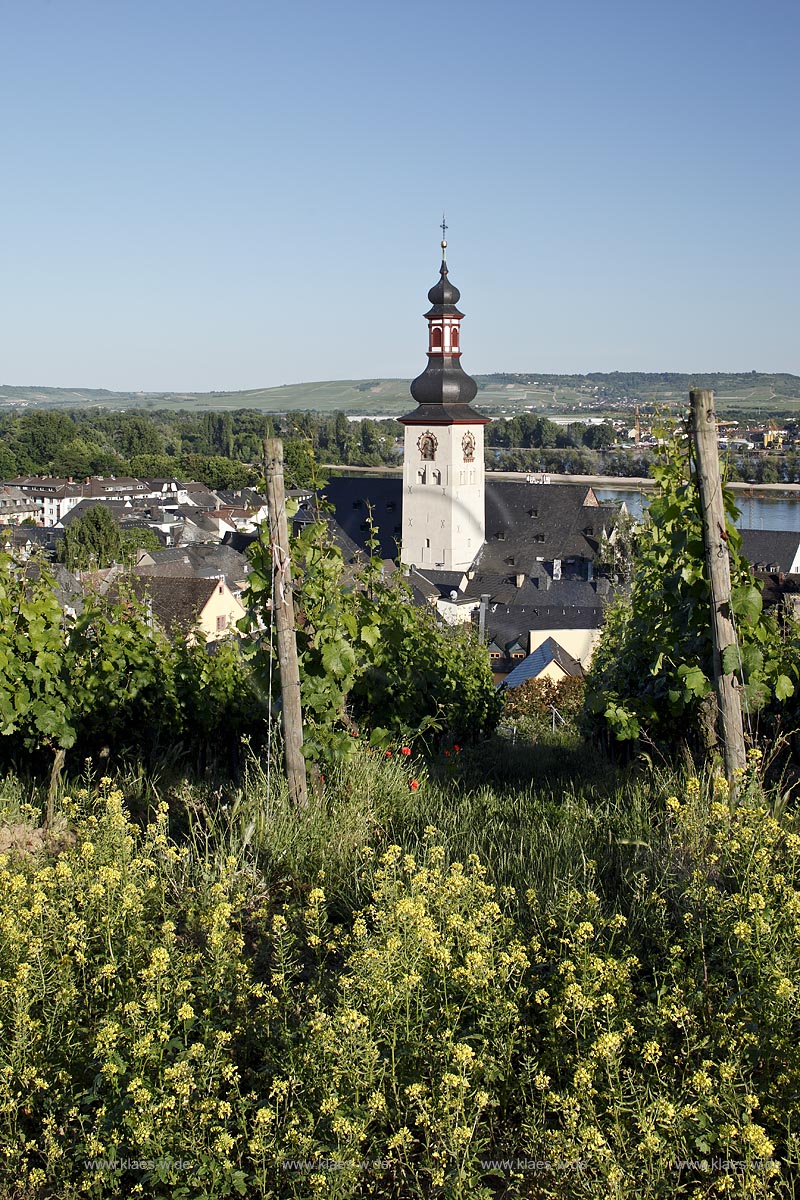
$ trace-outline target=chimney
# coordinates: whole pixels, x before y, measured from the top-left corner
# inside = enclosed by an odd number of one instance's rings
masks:
[[[486,641],[486,617],[488,605],[490,598],[490,594],[485,593],[480,595],[479,622],[479,637],[482,643]]]

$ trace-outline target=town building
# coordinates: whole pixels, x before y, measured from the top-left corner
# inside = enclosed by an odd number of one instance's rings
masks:
[[[462,369],[460,325],[464,315],[457,307],[461,292],[448,279],[446,242],[443,238],[440,279],[427,294],[432,306],[424,316],[428,322],[428,364],[410,386],[418,408],[398,420],[405,427],[404,444],[401,561],[404,565],[443,570],[468,570],[485,540],[484,427],[490,421],[470,406],[477,393],[477,383]]]
[[[443,623],[477,622],[488,645],[497,681],[547,642],[554,664],[570,662],[577,671],[587,666],[603,620],[603,608],[612,586],[594,567],[602,548],[614,540],[620,506],[603,504],[588,486],[551,484],[531,476],[523,483],[487,480],[484,465],[484,429],[490,420],[472,407],[478,386],[462,369],[460,291],[450,282],[444,240],[439,280],[429,292],[427,367],[410,385],[417,407],[399,420],[405,428],[403,478],[333,478],[324,490],[335,512],[335,536],[347,558],[369,553],[375,545],[389,572],[400,562],[418,602],[434,605]]]

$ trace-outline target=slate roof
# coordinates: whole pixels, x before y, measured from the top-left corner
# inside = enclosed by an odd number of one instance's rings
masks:
[[[132,576],[130,582],[135,595],[142,601],[151,600],[153,615],[166,630],[177,628],[186,635],[197,625],[201,613],[212,596],[218,584],[217,579],[207,579],[145,576]]]
[[[257,509],[267,504],[267,497],[252,488],[246,487],[233,490],[225,489],[218,489],[215,493],[225,506],[236,507],[246,507],[252,509]]]
[[[526,484],[486,479],[486,543],[477,559],[475,581],[470,584],[469,594],[492,590],[483,584],[521,573],[528,575],[541,573],[539,560],[550,561],[560,557],[564,570],[570,558],[592,561],[595,557],[603,530],[610,534],[621,511],[617,505],[598,504],[590,486],[574,484]],[[368,535],[368,503],[372,504],[372,517],[377,529],[380,557],[394,560],[397,556],[397,542],[402,532],[402,480],[397,477],[349,477],[331,479],[323,491],[335,510],[336,521],[348,538],[365,549]]]
[[[410,584],[415,587],[427,598],[437,600],[441,598],[450,599],[453,591],[458,592],[458,599],[462,601],[466,598],[460,590],[460,586],[464,578],[464,572],[427,571],[421,571],[414,566],[409,572],[407,577]]]
[[[594,605],[571,606],[558,604],[536,607],[526,605],[506,606],[489,604],[486,615],[486,635],[495,641],[502,650],[507,651],[514,641],[521,638],[526,641],[528,632],[535,630],[546,630],[597,629],[602,626],[604,618],[604,608],[601,602]],[[476,624],[479,616],[476,612],[472,617]]]
[[[252,543],[258,540],[259,535],[255,532],[232,531],[226,531],[221,544],[224,546],[228,546],[241,554],[243,554]]]
[[[550,561],[559,558],[563,563],[570,558],[594,560],[603,531],[610,535],[620,512],[618,505],[599,505],[592,489],[586,485],[566,484],[524,484],[508,481],[486,480],[486,542],[475,564],[478,572],[509,573],[509,567],[531,574],[535,572],[537,560]]]
[[[179,513],[183,521],[183,529],[179,535],[182,540],[189,540],[199,536],[203,539],[219,539],[219,522],[211,515],[201,508],[193,508],[186,506],[181,506],[173,510]]]
[[[332,478],[323,489],[324,496],[334,506],[336,523],[347,539],[366,554],[369,535],[368,517],[370,504],[379,545],[378,552],[382,559],[396,560],[398,553],[398,545],[402,528],[402,482],[401,478],[362,477]]]
[[[71,608],[76,615],[80,615],[83,610],[85,599],[84,588],[78,579],[60,563],[48,563],[46,569],[54,580],[54,593],[62,609]],[[40,578],[41,569],[39,563],[32,560],[25,564],[24,573],[26,578],[36,580]]]
[[[204,485],[191,482],[186,484],[184,489],[189,499],[188,509],[199,509],[209,511],[215,511],[220,505],[219,498]]]
[[[53,551],[56,547],[56,543],[64,537],[64,530],[52,527],[16,525],[10,527],[10,539],[13,547],[25,547],[29,542],[33,546],[39,547],[46,551]],[[8,539],[3,536],[3,544]]]
[[[89,510],[99,505],[109,510],[115,521],[120,522],[124,515],[129,515],[133,512],[130,503],[122,500],[84,498],[61,516],[59,524],[65,528],[85,516]]]
[[[800,533],[788,531],[741,529],[742,545],[742,552],[753,569],[761,571],[777,571],[784,574],[799,570],[798,553],[800,549]]]
[[[560,666],[567,676],[582,677],[584,673],[581,664],[568,653],[556,640],[550,637],[512,670],[498,686],[503,689],[516,687],[530,679],[535,679],[553,662]]]
[[[250,570],[250,565],[244,556],[231,546],[214,543],[200,543],[189,546],[169,549],[155,554],[153,564],[137,564],[136,574],[148,578],[215,579],[221,574],[231,591],[236,592],[242,587]]]

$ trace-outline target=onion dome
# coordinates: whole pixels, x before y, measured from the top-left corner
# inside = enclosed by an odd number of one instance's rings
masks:
[[[461,292],[449,280],[445,253],[447,244],[443,239],[441,245],[443,254],[439,281],[427,292],[432,308],[424,315],[429,325],[428,367],[411,383],[411,393],[420,408],[400,419],[405,424],[438,422],[453,423],[488,423],[488,420],[469,407],[478,390],[475,381],[464,372],[460,364],[460,323],[464,315],[457,307]]]
[[[440,269],[440,280],[428,291],[428,298],[433,308],[425,315],[428,320],[434,316],[446,313],[462,318],[464,314],[460,313],[456,307],[460,297],[460,290],[449,281],[445,254],[446,242],[442,241],[443,257]]]

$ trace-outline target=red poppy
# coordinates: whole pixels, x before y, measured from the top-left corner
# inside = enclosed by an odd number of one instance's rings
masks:
[[[449,757],[450,755],[450,751],[446,750],[444,752],[445,757]]]
[[[459,744],[454,744],[453,749],[455,753],[459,753],[461,748]]]
[[[411,750],[409,746],[404,745],[401,749],[401,753],[405,756],[409,756],[411,754]]]
[[[385,752],[385,757],[387,757],[387,758],[392,756],[392,751],[387,749]]]
[[[416,791],[419,787],[419,783],[417,779],[412,779],[409,784],[409,786],[412,791]]]

